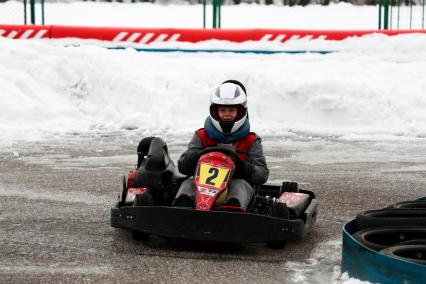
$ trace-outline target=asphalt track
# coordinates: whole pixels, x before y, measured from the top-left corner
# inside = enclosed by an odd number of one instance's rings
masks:
[[[292,140],[277,137],[264,140],[265,151],[271,172],[270,179],[273,183],[283,179],[298,181],[302,187],[316,192],[320,205],[320,211],[316,225],[306,239],[290,243],[282,250],[269,249],[263,244],[209,246],[171,243],[155,236],[147,242],[135,241],[128,232],[110,227],[109,222],[110,209],[120,189],[120,176],[126,173],[136,162],[135,150],[138,136],[108,135],[53,137],[42,142],[18,142],[0,149],[0,283],[202,283],[339,283],[340,242],[342,225],[360,211],[382,207],[391,203],[426,196],[426,147],[420,142],[392,142],[380,143],[335,141],[331,138],[307,138]],[[185,147],[187,137],[176,137],[167,140],[172,157],[176,159]]]

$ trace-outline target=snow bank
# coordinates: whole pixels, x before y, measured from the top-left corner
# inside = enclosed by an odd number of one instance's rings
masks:
[[[424,35],[405,35],[392,38],[376,35],[361,39],[349,39],[337,44],[341,52],[329,54],[278,55],[182,53],[139,53],[131,49],[113,51],[95,46],[65,47],[52,45],[45,42],[0,40],[0,113],[0,129],[3,137],[13,139],[19,137],[23,139],[36,138],[48,134],[107,132],[128,129],[136,129],[153,133],[187,133],[202,126],[203,119],[207,114],[209,94],[218,83],[229,78],[239,79],[247,85],[249,96],[249,108],[253,129],[263,134],[278,135],[331,136],[349,140],[366,139],[412,139],[426,137],[426,80],[426,41]]]

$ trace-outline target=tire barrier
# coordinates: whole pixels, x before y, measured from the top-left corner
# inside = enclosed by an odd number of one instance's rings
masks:
[[[389,247],[380,251],[382,253],[391,257],[398,258],[403,260],[410,261],[417,263],[417,264],[426,265],[426,246],[423,242],[423,244],[417,244],[419,245],[414,244],[410,245],[400,245]]]
[[[386,208],[401,208],[420,209],[425,209],[426,211],[426,200],[417,200],[413,201],[406,201],[394,204]]]
[[[395,245],[407,245],[414,243],[421,245],[423,244],[426,250],[426,238],[426,227],[394,227],[391,226],[387,227],[374,227],[358,231],[352,235],[354,238],[361,243],[372,250],[379,251]]]
[[[426,209],[420,208],[402,208],[393,207],[391,208],[387,208],[376,210],[371,210],[363,212],[357,215],[356,220],[356,224],[358,229],[360,230],[372,227],[391,226],[405,226],[426,227]]]
[[[186,42],[195,43],[210,40],[224,40],[239,43],[247,41],[282,43],[298,39],[309,40],[317,39],[324,40],[341,40],[351,37],[359,37],[369,34],[378,33],[390,36],[411,33],[426,33],[426,30],[356,30],[352,31],[314,30],[290,30],[268,29],[184,29],[162,28],[136,28],[114,27],[89,27],[46,25],[42,26],[38,25],[0,25],[0,37],[5,37],[11,39],[57,39],[68,38],[91,39],[107,41],[119,43],[150,44],[160,42]]]
[[[419,264],[426,265],[426,200],[422,199],[399,202],[382,209],[364,211],[356,216],[355,223],[356,230],[352,235],[353,238],[366,247],[383,254]]]

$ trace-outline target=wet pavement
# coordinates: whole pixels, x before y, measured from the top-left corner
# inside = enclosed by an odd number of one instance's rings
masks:
[[[77,135],[55,137],[39,142],[24,141],[0,147],[0,283],[95,283],[184,283],[188,282],[253,283],[339,283],[340,242],[342,225],[361,211],[381,207],[396,202],[426,196],[426,147],[422,141],[352,142],[310,137],[301,138],[269,137],[264,139],[265,152],[271,171],[270,182],[277,183],[283,179],[298,181],[302,188],[316,192],[320,205],[318,220],[312,231],[304,240],[289,243],[283,250],[268,249],[264,244],[203,246],[176,244],[154,236],[147,242],[133,240],[129,232],[109,227],[110,210],[120,190],[120,179],[136,162],[135,149],[140,136],[111,134],[87,136]],[[185,148],[188,137],[171,137],[167,141],[172,158],[176,159]]]

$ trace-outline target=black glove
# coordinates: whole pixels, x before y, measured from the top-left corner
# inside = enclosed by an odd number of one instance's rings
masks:
[[[200,151],[194,151],[196,150],[184,153],[185,157],[181,163],[179,160],[178,167],[180,172],[185,175],[192,176],[194,173],[198,160],[200,155],[199,156]]]
[[[250,162],[243,160],[239,159],[235,161],[236,169],[234,175],[235,178],[248,178],[251,174],[253,166]]]

